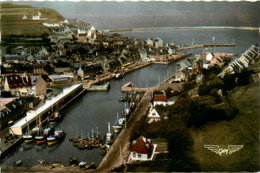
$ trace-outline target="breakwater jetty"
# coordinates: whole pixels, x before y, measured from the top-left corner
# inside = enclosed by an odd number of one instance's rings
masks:
[[[160,27],[142,28],[135,28],[117,29],[112,29],[104,30],[102,31],[106,33],[113,32],[133,32],[144,31],[161,30],[185,30],[202,29],[224,29],[241,30],[245,30],[258,31],[259,29],[259,27],[255,27],[239,26],[183,26],[181,27]]]

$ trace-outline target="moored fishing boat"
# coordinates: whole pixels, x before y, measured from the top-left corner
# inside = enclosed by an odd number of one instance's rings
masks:
[[[22,164],[22,160],[17,160],[15,164],[15,166],[20,166]]]
[[[33,134],[26,134],[22,136],[24,137],[23,138],[25,143],[30,143],[34,141],[34,138]]]
[[[78,163],[78,161],[76,157],[71,157],[69,161],[71,165],[79,164]]]
[[[47,141],[47,137],[53,134],[54,130],[55,129],[48,127],[50,128],[47,128],[42,131],[41,130],[37,136],[35,136],[36,144],[39,145],[45,143]]]
[[[90,169],[90,168],[94,167],[95,163],[96,162],[92,162],[91,164],[85,166],[86,169]]]
[[[52,125],[56,124],[58,122],[62,119],[62,117],[60,113],[61,112],[54,112],[54,113],[49,119],[49,123]]]
[[[117,73],[115,76],[116,79],[118,79],[124,76],[123,73]]]
[[[118,112],[117,114],[117,118],[115,123],[116,124],[112,126],[113,129],[115,133],[117,133],[121,131],[122,127],[123,126],[118,125],[118,119],[119,121]]]
[[[118,120],[117,118],[117,123],[113,126],[112,127],[115,133],[119,133],[123,128],[123,126],[126,120],[126,118],[119,118]]]
[[[79,164],[80,169],[81,168],[84,168],[87,163],[85,161],[81,161]]]
[[[106,150],[104,149],[100,149],[99,153],[103,156],[106,154]]]
[[[30,133],[29,124],[27,127],[27,132],[26,132],[24,136],[23,134],[23,138],[25,143],[29,143],[33,142],[35,138],[34,137],[35,132],[38,132],[36,131],[40,129],[33,129]]]
[[[49,146],[57,143],[61,141],[65,136],[65,132],[62,130],[57,130],[53,133],[55,134],[49,137],[47,137],[47,142]]]
[[[118,133],[122,130],[123,126],[117,125],[113,125],[112,127],[115,133]]]
[[[118,125],[123,126],[125,124],[126,118],[120,118],[118,121]]]

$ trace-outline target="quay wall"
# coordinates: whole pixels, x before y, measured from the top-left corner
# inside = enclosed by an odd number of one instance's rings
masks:
[[[233,47],[237,45],[234,44],[204,44],[200,45],[197,45],[184,47],[178,48],[177,51],[182,50],[193,49],[198,48],[213,47]]]
[[[0,159],[3,159],[5,157],[12,151],[22,143],[23,141],[22,137],[18,137],[18,139],[12,144],[10,145],[6,144],[9,145],[5,148],[3,148],[1,147],[0,155]],[[3,142],[2,140],[1,142]]]
[[[141,68],[148,66],[152,64],[162,64],[166,65],[174,62],[184,58],[188,56],[192,55],[192,53],[187,53],[185,54],[181,54],[174,58],[169,60],[170,61],[164,62],[157,61],[155,62],[143,62],[143,64],[137,65],[131,68],[127,67],[126,68],[121,70],[121,73],[125,74]],[[101,82],[103,82],[109,80],[113,78],[115,78],[116,74],[115,73],[111,73],[106,76],[99,78],[95,80],[89,81],[88,80],[84,81],[83,86],[83,88],[90,88],[91,85],[97,84]]]

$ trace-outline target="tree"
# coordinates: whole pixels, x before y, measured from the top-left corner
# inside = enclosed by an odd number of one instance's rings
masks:
[[[169,87],[165,90],[167,97],[171,97],[173,92],[172,88],[170,87]]]

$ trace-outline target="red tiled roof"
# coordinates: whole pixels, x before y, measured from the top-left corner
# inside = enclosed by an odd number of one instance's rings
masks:
[[[167,96],[165,95],[160,95],[156,94],[158,95],[154,95],[154,97],[153,101],[162,101],[167,102]]]
[[[7,81],[10,88],[11,89],[26,87],[30,87],[32,86],[32,82],[30,77],[28,77],[28,79],[25,77],[22,78],[20,75],[9,75],[11,76],[7,76]]]
[[[149,154],[153,149],[153,144],[152,144],[146,140],[143,136],[142,136],[138,138],[135,143],[132,143],[129,150],[132,152],[135,152],[141,154]]]

